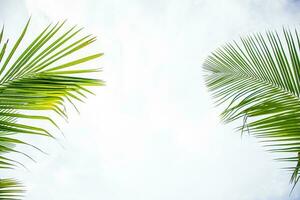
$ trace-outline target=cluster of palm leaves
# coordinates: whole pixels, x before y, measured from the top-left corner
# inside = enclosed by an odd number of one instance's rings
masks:
[[[269,151],[276,152],[278,156],[278,160],[286,161],[286,169],[291,171],[291,182],[294,188],[299,180],[300,156],[300,47],[300,38],[297,30],[291,30],[283,28],[282,32],[269,31],[264,34],[253,34],[243,38],[242,37],[240,42],[233,42],[225,45],[218,49],[209,56],[204,64],[206,83],[213,96],[218,104],[226,105],[224,110],[221,115],[222,119],[227,123],[237,120],[242,120],[242,125],[237,129],[242,132],[246,131],[258,138]]]
[[[288,162],[287,170],[291,171],[291,182],[294,188],[300,178],[299,170],[300,166],[300,39],[297,30],[292,31],[284,28],[282,33],[270,32],[263,34],[254,34],[241,39],[240,43],[236,42],[229,43],[218,49],[209,56],[204,64],[206,83],[217,103],[227,105],[221,115],[223,120],[227,123],[240,119],[243,124],[237,128],[242,133],[246,131],[258,138],[270,152],[282,153],[278,160]],[[93,43],[97,39],[91,35],[79,36],[81,30],[75,26],[61,32],[65,22],[49,25],[22,51],[18,51],[29,26],[29,20],[15,43],[11,45],[9,40],[4,40],[4,27],[0,34],[0,169],[13,169],[18,166],[24,166],[21,162],[10,157],[10,153],[20,154],[31,159],[30,155],[18,150],[16,146],[23,145],[29,146],[41,151],[39,148],[19,138],[20,135],[37,135],[55,138],[49,131],[41,126],[29,124],[28,121],[46,121],[56,127],[59,127],[48,113],[53,112],[62,117],[67,118],[65,106],[68,102],[75,106],[75,101],[83,101],[87,93],[92,93],[88,87],[104,85],[101,80],[89,78],[83,75],[98,72],[98,68],[83,68],[82,64],[100,57],[101,53],[89,55],[66,61],[64,59]],[[0,177],[0,199],[14,200],[21,199],[24,188],[17,180]]]
[[[19,51],[22,40],[24,40],[30,21],[29,19],[27,23],[16,42],[11,45],[9,40],[4,40],[4,27],[0,34],[0,142],[0,169],[13,169],[24,164],[12,158],[9,153],[19,154],[32,159],[28,154],[17,149],[18,145],[26,145],[34,148],[40,150],[39,148],[25,141],[20,139],[20,135],[36,135],[56,138],[49,131],[38,125],[32,125],[31,121],[46,121],[54,126],[59,127],[49,113],[53,112],[66,119],[67,115],[65,105],[68,102],[75,106],[76,101],[82,101],[90,91],[89,87],[103,85],[102,81],[97,79],[87,78],[85,74],[94,73],[100,70],[96,68],[86,68],[81,64],[100,57],[101,53],[89,55],[81,56],[76,55],[76,59],[70,59],[70,56],[94,42],[97,39],[91,35],[80,36],[81,28],[73,27],[63,30],[65,22],[48,25],[25,49]],[[12,200],[21,199],[24,189],[20,183],[13,179],[2,178],[0,174],[0,199]]]

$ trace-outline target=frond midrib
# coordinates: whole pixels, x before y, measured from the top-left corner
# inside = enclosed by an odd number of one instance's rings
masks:
[[[299,101],[299,105],[300,103],[300,98],[296,95],[291,92],[285,88],[283,87],[281,87],[271,82],[266,80],[260,79],[257,77],[251,76],[251,75],[239,72],[235,72],[231,70],[228,70],[228,72],[223,71],[215,72],[210,71],[212,70],[206,69],[212,74],[209,74],[207,78],[209,78],[212,76],[216,75],[220,75],[220,78],[223,74],[224,76],[222,77],[229,76],[233,76],[245,79],[252,80],[256,82],[258,82],[275,89],[278,90],[283,93],[298,101]],[[205,64],[204,65],[205,67]]]

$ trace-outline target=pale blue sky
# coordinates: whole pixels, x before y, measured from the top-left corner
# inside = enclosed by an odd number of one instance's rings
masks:
[[[96,64],[105,70],[100,76],[108,86],[94,90],[98,95],[89,99],[85,105],[80,105],[81,115],[70,110],[71,117],[68,124],[62,124],[62,128],[67,138],[61,137],[62,148],[57,143],[42,139],[33,141],[48,152],[49,156],[42,155],[37,152],[31,152],[39,163],[24,161],[30,172],[21,169],[12,173],[29,185],[26,200],[80,200],[85,199],[98,200],[170,200],[266,200],[287,199],[290,189],[288,174],[280,169],[282,165],[272,160],[273,156],[263,150],[254,138],[248,137],[240,138],[240,134],[233,131],[234,125],[224,125],[219,122],[218,110],[213,107],[211,99],[205,88],[202,76],[201,65],[205,57],[218,46],[246,34],[267,29],[279,28],[283,25],[299,26],[300,14],[297,10],[298,2],[283,0],[184,0],[148,0],[41,0],[0,0],[1,22],[7,23],[7,34],[16,35],[26,21],[27,17],[32,14],[32,33],[49,22],[67,18],[70,25],[77,24],[86,27],[86,31],[98,35],[98,42],[92,49],[102,51],[106,55]],[[299,186],[290,199],[300,199]]]

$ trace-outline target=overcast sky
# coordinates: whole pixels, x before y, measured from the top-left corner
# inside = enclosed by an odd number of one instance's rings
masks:
[[[156,200],[272,200],[287,199],[291,188],[289,184],[289,175],[281,169],[282,165],[272,160],[274,156],[264,151],[258,142],[252,137],[245,137],[241,139],[240,134],[233,131],[234,125],[224,125],[219,122],[218,114],[219,110],[214,108],[212,101],[204,86],[201,67],[205,57],[217,47],[242,35],[267,29],[281,28],[281,26],[298,27],[300,16],[298,1],[292,0],[134,0],[0,0],[1,21],[7,25],[7,35],[16,35],[24,24],[28,16],[32,15],[33,28],[32,33],[51,22],[67,18],[69,24],[78,24],[85,27],[87,32],[98,36],[98,43],[92,47],[106,54],[98,63],[93,63],[105,71],[98,75],[107,82],[107,86],[95,90],[97,96],[89,98],[84,105],[80,105],[80,115],[70,110],[71,117],[68,124],[61,124],[66,138],[61,137],[60,142],[63,148],[54,141],[42,140],[38,144],[51,155],[46,156],[34,151],[30,152],[38,162],[25,161],[29,171],[21,169],[10,173],[24,181],[28,188],[26,200]],[[289,199],[300,199],[299,186]]]

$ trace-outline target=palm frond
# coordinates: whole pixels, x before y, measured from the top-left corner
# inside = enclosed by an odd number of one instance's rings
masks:
[[[264,34],[253,34],[243,38],[238,42],[229,43],[216,50],[208,57],[204,63],[205,76],[207,86],[216,100],[217,105],[223,104],[227,106],[221,114],[222,119],[227,123],[240,119],[243,124],[237,129],[240,131],[248,131],[253,135],[260,139],[268,150],[272,152],[285,153],[280,160],[288,162],[292,171],[291,183],[295,186],[299,179],[300,153],[300,79],[300,42],[297,29],[293,31],[283,28],[282,33],[268,31]]]
[[[85,55],[70,61],[70,56],[85,48],[97,40],[93,35],[78,36],[82,29],[74,27],[62,31],[65,22],[57,23],[53,25],[48,25],[24,50],[20,51],[21,44],[25,37],[30,22],[30,18],[19,36],[19,37],[9,50],[9,40],[3,41],[4,27],[0,34],[0,168],[5,169],[12,169],[18,166],[25,166],[18,161],[8,157],[6,153],[17,153],[33,160],[27,153],[18,150],[14,146],[21,145],[29,146],[40,151],[43,151],[34,145],[18,139],[18,136],[26,134],[31,135],[37,135],[55,138],[55,136],[48,130],[40,126],[25,122],[19,121],[45,121],[58,128],[57,122],[51,118],[49,113],[53,112],[62,117],[67,119],[67,114],[65,106],[68,102],[75,106],[75,101],[83,101],[88,93],[94,94],[88,89],[92,86],[100,86],[104,84],[100,79],[87,78],[87,74],[95,73],[101,71],[97,68],[88,68],[82,64],[95,59],[101,57],[103,53],[98,53],[90,55]],[[0,179],[0,199],[19,199],[18,193],[23,191],[18,189],[18,184],[12,180],[4,179]]]
[[[21,194],[24,193],[24,189],[22,185],[17,181],[13,179],[0,179],[0,199],[3,200],[18,200],[22,199],[23,195]]]

